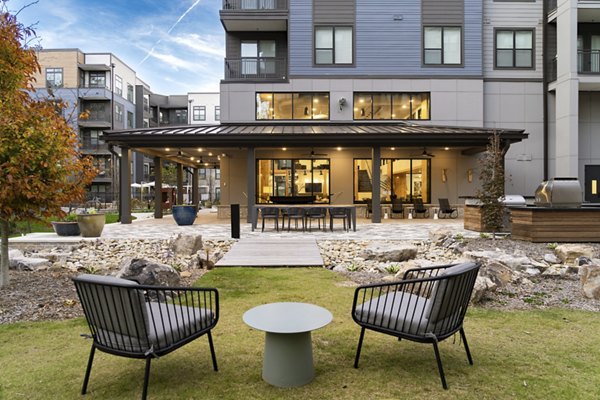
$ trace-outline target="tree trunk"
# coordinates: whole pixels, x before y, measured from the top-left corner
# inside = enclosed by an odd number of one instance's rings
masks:
[[[9,268],[8,247],[9,225],[9,221],[0,218],[0,236],[1,240],[0,249],[0,288],[7,286],[9,283]]]

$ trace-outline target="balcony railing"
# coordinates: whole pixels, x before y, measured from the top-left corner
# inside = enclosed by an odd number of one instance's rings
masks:
[[[578,50],[578,73],[587,74],[600,74],[600,50]]]
[[[223,0],[223,10],[239,10],[258,11],[281,10],[288,10],[288,0]]]
[[[227,58],[225,61],[225,80],[285,80],[287,75],[287,62],[285,58]]]

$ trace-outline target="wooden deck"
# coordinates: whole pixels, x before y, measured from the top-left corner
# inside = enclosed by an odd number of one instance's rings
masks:
[[[227,254],[220,260],[216,264],[217,267],[230,267],[237,266],[260,267],[292,267],[323,266],[323,261],[316,240],[312,238],[299,238],[293,239],[281,238],[271,238],[267,239],[243,239],[234,244]]]

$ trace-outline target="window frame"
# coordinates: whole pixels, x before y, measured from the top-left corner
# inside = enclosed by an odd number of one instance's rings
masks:
[[[353,92],[353,111],[352,115],[353,117],[353,121],[430,121],[431,119],[432,108],[431,105],[431,92],[424,92],[418,91],[420,92]],[[372,118],[356,119],[354,115],[354,110],[356,101],[356,97],[360,95],[367,96],[371,96],[371,114],[373,117],[373,95],[381,95],[386,94],[390,95],[390,108],[393,114],[394,106],[394,95],[409,95],[410,99],[409,101],[410,103],[409,115],[413,115],[412,104],[413,104],[412,99],[413,95],[428,95],[428,118],[423,118],[419,119],[411,118],[406,119],[404,118],[391,118],[387,119],[379,118]]]
[[[134,103],[134,96],[135,98],[134,92],[134,88],[132,84],[127,83],[127,100],[132,103]]]
[[[432,67],[443,68],[448,67],[455,68],[464,66],[464,27],[461,25],[424,25],[422,28],[422,66],[427,68]],[[460,63],[444,63],[444,33],[445,29],[456,29],[459,28],[460,38]],[[441,28],[441,47],[439,48],[425,48],[425,33],[427,28]],[[441,63],[426,63],[426,59],[425,55],[427,50],[441,50]]]
[[[193,106],[193,121],[205,121],[206,119],[206,106]],[[198,111],[198,114],[195,113]]]
[[[51,67],[45,69],[45,82],[46,88],[50,88],[52,89],[59,88],[63,88],[64,86],[64,69],[61,67]],[[61,81],[60,85],[55,84],[56,80],[56,76],[57,76],[60,75]],[[50,73],[53,76],[54,80],[49,80],[48,77]],[[53,82],[50,85],[49,82]]]
[[[254,97],[254,111],[255,121],[331,121],[331,107],[330,100],[331,102],[330,92],[292,92],[284,91],[286,92],[263,91],[256,91]],[[270,94],[272,105],[274,105],[275,99],[275,94],[286,95],[291,95],[291,114],[292,118],[258,118],[257,101],[258,94]],[[314,115],[311,111],[311,118],[294,118],[294,95],[299,95],[301,94],[306,95],[311,94],[311,104],[314,105],[314,100],[315,96],[327,96],[327,118],[314,118]],[[271,114],[274,116],[274,112]]]
[[[118,122],[123,122],[124,118],[124,113],[125,109],[124,105],[123,105],[119,103],[115,103],[115,121]]]
[[[495,27],[493,35],[494,47],[494,70],[536,70],[535,50],[536,28],[509,27]],[[516,32],[531,32],[531,66],[527,67],[521,66],[516,66]],[[512,56],[513,66],[498,66],[498,57],[497,36],[498,32],[512,32],[513,36],[513,45],[512,49],[501,49],[504,50],[512,50]]]
[[[355,56],[356,52],[355,45],[356,41],[355,34],[355,29],[354,25],[344,24],[319,24],[313,26],[313,67],[351,67],[355,65]],[[336,63],[336,49],[335,43],[336,29],[338,28],[350,28],[351,30],[352,43],[350,45],[352,53],[351,62],[347,63]],[[332,47],[330,48],[317,48],[317,28],[332,28]],[[317,63],[317,50],[332,50],[332,63]]]
[[[88,87],[93,88],[106,88],[106,73],[102,71],[90,71],[89,74],[89,80]],[[101,78],[103,84],[99,85],[101,84],[96,83],[92,84],[92,78],[94,78],[94,80]]]
[[[115,75],[115,89],[114,87],[115,94],[116,94],[122,97],[123,91],[123,82],[122,78],[118,75]]]
[[[214,109],[214,117],[215,121],[220,121],[220,106],[215,106]]]

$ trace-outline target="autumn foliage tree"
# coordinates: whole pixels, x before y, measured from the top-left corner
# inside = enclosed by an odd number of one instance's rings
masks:
[[[90,184],[95,174],[91,159],[81,155],[76,132],[57,111],[64,109],[64,104],[34,99],[29,95],[33,91],[34,74],[40,70],[35,50],[27,45],[29,39],[35,36],[34,31],[18,22],[17,17],[9,12],[5,1],[0,1],[0,235],[1,239],[0,254],[0,288],[8,283],[8,247],[9,225],[11,221],[34,220],[63,214],[60,206],[83,199],[86,185]]]
[[[494,132],[490,139],[487,149],[480,159],[481,171],[479,177],[481,183],[480,188],[477,192],[477,197],[481,203],[482,211],[482,218],[485,229],[490,230],[495,238],[495,234],[503,228],[504,206],[501,198],[504,194],[505,179],[504,170],[504,153],[501,147],[500,138],[498,133]]]

